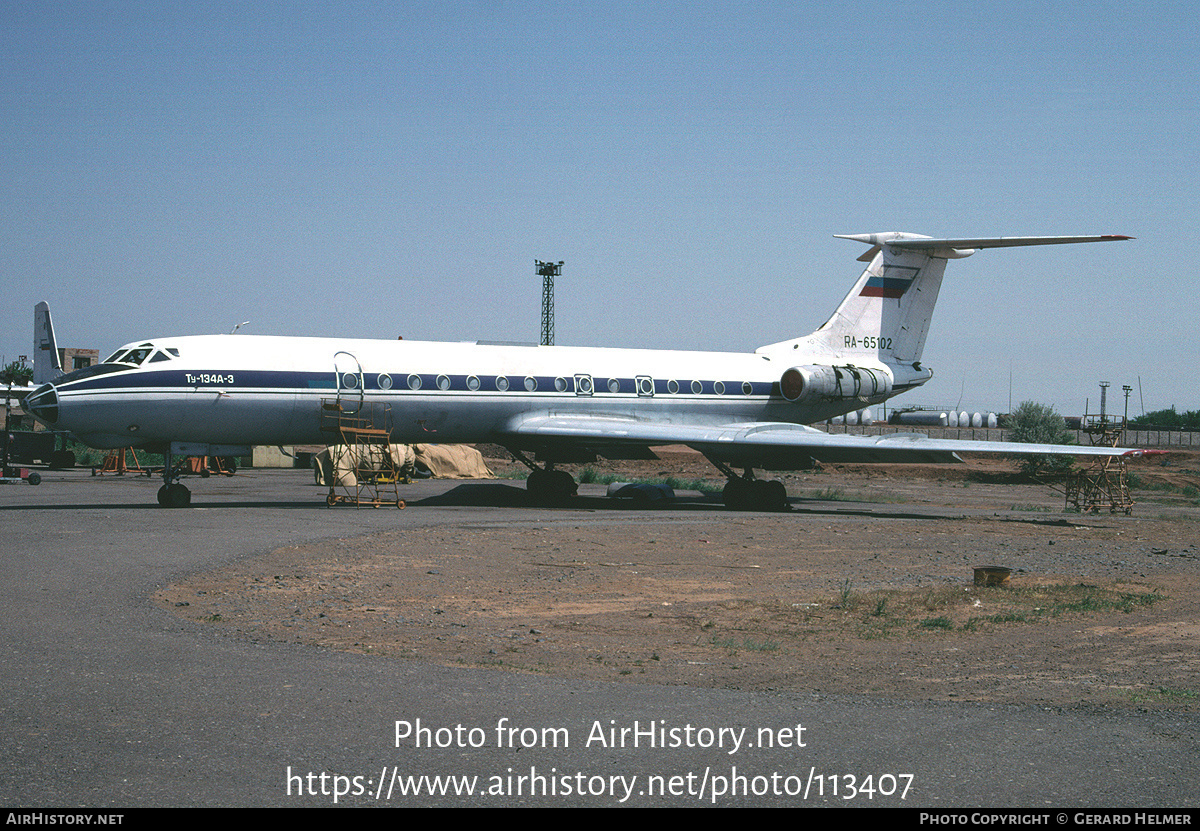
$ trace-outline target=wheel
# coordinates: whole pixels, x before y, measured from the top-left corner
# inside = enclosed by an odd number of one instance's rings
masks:
[[[734,510],[782,511],[787,509],[787,495],[785,486],[778,480],[764,480],[736,478],[729,480],[723,491],[723,499],[726,506]]]
[[[190,490],[181,484],[176,483],[174,484],[164,484],[159,490],[157,496],[160,506],[170,508],[182,508],[190,505]]]
[[[757,480],[755,484],[754,494],[756,506],[763,510],[776,511],[783,511],[788,507],[786,488],[780,480]]]
[[[568,472],[560,470],[548,471],[550,478],[552,498],[559,499],[568,499],[577,495],[578,491],[578,486],[574,479]]]
[[[531,471],[527,481],[527,491],[535,501],[548,504],[565,501],[577,495],[578,485],[570,474],[565,471],[557,470],[547,470],[538,468]]]
[[[326,499],[326,503],[328,507],[334,507],[337,503],[337,498],[335,494],[331,492],[327,495]]]
[[[540,468],[536,468],[530,471],[526,484],[528,494],[536,501],[540,502],[546,500],[549,494],[549,486],[548,471]]]
[[[733,510],[747,510],[751,505],[751,480],[740,478],[732,478],[726,484],[722,493],[723,501],[726,506]]]
[[[41,481],[41,477],[39,473],[35,472],[30,472],[27,478],[28,485],[34,486],[39,485]]]

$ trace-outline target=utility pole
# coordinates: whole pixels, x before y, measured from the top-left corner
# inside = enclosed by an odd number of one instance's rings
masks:
[[[537,274],[543,277],[542,311],[541,318],[541,345],[554,345],[554,278],[561,275],[562,261],[555,263],[535,260]]]

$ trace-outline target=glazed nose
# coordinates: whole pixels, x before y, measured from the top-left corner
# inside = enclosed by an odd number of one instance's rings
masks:
[[[44,384],[26,397],[23,404],[24,409],[40,421],[48,425],[54,425],[59,419],[58,407],[58,396],[56,390],[52,384]]]

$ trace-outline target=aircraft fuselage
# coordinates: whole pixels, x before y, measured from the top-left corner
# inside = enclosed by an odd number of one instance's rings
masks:
[[[518,421],[532,414],[610,416],[667,424],[812,423],[884,400],[888,395],[863,394],[808,403],[787,401],[779,385],[784,371],[806,361],[790,353],[786,363],[765,354],[672,351],[496,344],[216,335],[157,339],[128,345],[117,352],[146,349],[142,364],[99,374],[71,373],[53,383],[57,400],[54,424],[92,446],[103,448],[185,441],[218,444],[315,444],[329,441],[320,428],[321,401],[337,400],[350,412],[365,404],[387,406],[393,441],[401,443],[498,441]],[[872,369],[872,377],[892,378],[896,370],[868,357],[855,366]],[[48,409],[36,393],[30,400],[48,422]]]

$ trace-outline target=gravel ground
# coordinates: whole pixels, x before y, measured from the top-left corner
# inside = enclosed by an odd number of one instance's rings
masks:
[[[576,503],[549,513],[523,508],[519,482],[471,483],[449,493],[449,501],[513,504],[511,519],[467,526],[451,523],[282,549],[168,586],[155,597],[162,606],[234,638],[302,643],[402,660],[600,680],[764,691],[795,690],[927,700],[1040,703],[1046,706],[1194,710],[1199,706],[1197,635],[1200,628],[1200,505],[1184,488],[1200,480],[1194,455],[1141,462],[1138,477],[1168,489],[1141,492],[1132,516],[1063,513],[1061,497],[1041,484],[1019,484],[1004,463],[973,462],[965,466],[840,468],[785,477],[794,510],[785,514],[733,513],[692,490],[658,511],[627,510],[604,498],[603,485],[584,485]],[[607,466],[628,476],[713,476],[703,460],[680,449],[659,461]],[[976,587],[973,569],[990,564],[1014,569],[1007,587]],[[495,456],[488,464],[501,473],[516,467]]]

